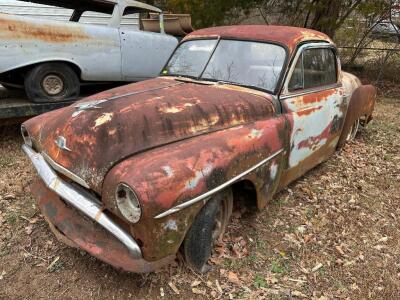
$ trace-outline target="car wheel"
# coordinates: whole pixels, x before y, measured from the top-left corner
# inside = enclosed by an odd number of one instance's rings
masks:
[[[347,136],[346,141],[346,142],[353,141],[355,138],[359,129],[360,123],[360,119],[358,118],[353,124]]]
[[[67,65],[63,63],[45,63],[32,68],[27,74],[24,82],[26,94],[30,100],[36,103],[57,102],[73,100],[79,96],[80,90],[80,84],[79,79],[75,71]]]
[[[211,268],[207,263],[210,257],[215,242],[223,236],[232,213],[233,203],[232,189],[228,189],[212,197],[201,210],[195,219],[185,238],[183,245],[183,254],[188,265],[198,272],[203,273],[207,272]]]

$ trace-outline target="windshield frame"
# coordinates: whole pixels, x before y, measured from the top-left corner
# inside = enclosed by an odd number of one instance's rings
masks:
[[[206,36],[200,37],[192,38],[182,41],[175,49],[167,61],[165,65],[162,69],[160,76],[171,77],[184,77],[200,81],[218,82],[218,80],[214,80],[206,79],[202,78],[202,77],[210,62],[215,52],[219,45],[222,40],[233,41],[253,42],[257,43],[270,44],[278,46],[283,48],[285,52],[285,58],[279,78],[273,91],[265,89],[261,87],[253,86],[247,86],[247,87],[274,95],[276,95],[281,89],[282,83],[285,76],[290,59],[289,54],[289,49],[287,45],[274,41],[264,40],[246,39],[242,39],[230,37],[212,36]],[[163,74],[177,50],[185,43],[190,42],[197,41],[200,40],[218,40],[204,68],[199,77],[190,76],[175,74]],[[239,83],[223,81],[220,81],[226,84],[241,86],[246,86]]]

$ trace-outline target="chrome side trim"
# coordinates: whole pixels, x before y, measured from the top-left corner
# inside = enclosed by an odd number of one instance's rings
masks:
[[[135,259],[142,259],[142,254],[140,248],[132,236],[123,229],[105,214],[103,212],[103,207],[95,197],[81,188],[73,186],[59,178],[55,172],[41,154],[35,152],[32,148],[27,145],[22,145],[23,150],[32,162],[39,175],[49,189],[53,191],[61,197],[66,202],[71,205],[96,222],[109,232],[128,248],[128,249]]]
[[[88,189],[90,188],[89,186],[84,180],[65,168],[54,161],[45,153],[43,153],[41,154],[47,163],[55,170],[69,178],[75,182]]]
[[[217,193],[238,181],[255,170],[274,158],[284,151],[284,149],[281,149],[252,167],[244,172],[235,177],[221,185],[195,198],[186,202],[176,206],[154,217],[155,219],[159,219],[175,213],[180,211],[197,203],[204,200],[208,201],[211,196]]]
[[[335,83],[335,84],[323,86],[321,87],[304,90],[300,92],[296,92],[285,95],[280,97],[280,100],[284,100],[288,99],[302,96],[323,91],[337,88],[341,88],[343,85],[340,83]]]

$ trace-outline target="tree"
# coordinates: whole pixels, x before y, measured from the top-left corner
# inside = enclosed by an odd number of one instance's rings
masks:
[[[238,24],[242,18],[250,13],[251,9],[257,1],[249,0],[164,0],[158,1],[152,0],[148,0],[147,3],[160,6],[162,9],[170,11],[174,13],[188,13],[192,15],[193,25],[196,29],[227,24]]]

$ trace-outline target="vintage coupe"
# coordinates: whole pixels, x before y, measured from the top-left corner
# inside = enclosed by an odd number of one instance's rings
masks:
[[[102,260],[124,270],[135,272],[149,272],[172,261],[180,249],[188,263],[198,271],[205,271],[214,241],[221,237],[229,220],[237,194],[245,193],[248,203],[263,209],[275,193],[333,154],[336,149],[355,137],[359,124],[366,125],[372,118],[376,95],[375,87],[362,85],[356,77],[342,71],[336,48],[327,35],[307,29],[273,26],[233,26],[199,30],[187,36],[178,47],[165,67],[161,77],[107,91],[90,97],[72,106],[31,119],[22,125],[23,149],[37,170],[39,177],[32,189],[42,212],[59,239],[72,246],[81,248]]]
[[[80,85],[107,82],[128,82],[144,80],[157,77],[178,43],[177,37],[163,33],[146,32],[137,28],[133,25],[127,26],[123,23],[140,13],[163,14],[160,9],[137,1],[129,0],[74,0],[70,1],[54,0],[29,0],[32,2],[72,9],[72,14],[69,22],[57,21],[24,17],[4,14],[0,14],[0,80],[1,84],[7,88],[23,88],[31,101],[36,102],[51,102],[71,100],[75,99],[80,95]],[[108,21],[108,25],[87,24],[80,21],[86,12],[100,13]],[[161,16],[158,20],[163,28],[164,22]]]

